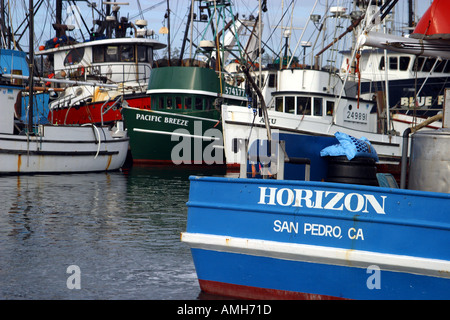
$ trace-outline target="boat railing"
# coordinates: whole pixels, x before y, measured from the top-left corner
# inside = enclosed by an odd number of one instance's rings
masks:
[[[101,125],[103,126],[104,124],[103,119],[103,115],[113,108],[117,108],[122,102],[123,101],[123,97],[124,96],[120,95],[115,100],[109,107],[108,104],[111,100],[111,97],[108,98],[104,103],[101,108]],[[106,110],[103,109],[107,106]]]
[[[305,165],[305,181],[310,181],[310,172],[311,160],[307,158],[289,157],[285,148],[285,141],[281,140],[272,140],[268,143],[267,152],[249,152],[249,139],[235,138],[233,141],[233,146],[232,151],[236,153],[240,151],[240,167],[239,178],[247,178],[249,174],[254,178],[256,175],[254,168],[256,164],[260,167],[260,176],[264,179],[271,179],[284,180],[284,169],[285,163],[297,164],[298,165]],[[249,165],[252,167],[252,171],[248,172]]]
[[[89,82],[90,81],[107,84],[119,84],[123,90],[130,88],[141,88],[145,92],[150,76],[151,70],[151,66],[147,64],[125,63],[112,63],[108,64],[85,66],[80,65],[68,68],[56,70],[53,72],[55,78],[60,79],[66,79]]]

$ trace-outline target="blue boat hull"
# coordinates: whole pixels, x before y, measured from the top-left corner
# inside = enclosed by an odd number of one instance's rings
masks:
[[[378,289],[372,281],[373,288],[367,287],[367,281],[371,281],[370,277],[374,275],[375,270],[343,266],[277,259],[260,256],[196,249],[192,249],[192,255],[197,271],[200,285],[203,291],[218,295],[224,295],[244,299],[294,299],[317,300],[344,299],[449,299],[450,280],[389,271],[380,271],[380,285]]]
[[[242,298],[266,299],[270,298],[341,299],[450,299],[450,218],[448,210],[450,195],[446,194],[374,187],[315,182],[193,177],[191,181],[187,229],[181,238],[192,247],[192,254],[201,288],[205,292]]]
[[[413,104],[415,92],[414,88],[421,88],[420,93],[420,97],[417,97],[418,108],[414,112],[417,116],[426,117],[430,117],[434,115],[439,111],[442,110],[443,105],[445,88],[449,88],[449,78],[444,76],[445,77],[431,77],[427,79],[423,78],[398,79],[389,81],[389,103],[390,107],[401,108],[404,110],[408,110],[411,115],[413,112]],[[363,82],[361,85],[361,94],[375,93],[385,86],[385,81],[374,81],[372,82]]]

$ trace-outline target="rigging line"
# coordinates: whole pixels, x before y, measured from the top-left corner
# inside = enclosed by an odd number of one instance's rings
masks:
[[[291,64],[294,57],[296,50],[297,52],[298,47],[300,44],[304,34],[307,28],[307,26],[311,20],[311,16],[313,13],[318,3],[318,0],[317,0],[314,5],[309,15],[305,26],[300,37],[299,41],[298,41],[296,46],[292,53],[291,57],[287,65],[288,68]]]
[[[290,7],[291,6],[293,5],[294,1],[295,0],[291,0],[290,4],[288,6],[285,11],[282,15],[280,19],[276,25],[277,26],[279,25],[284,18],[285,15],[287,14]],[[271,39],[276,30],[276,28],[273,28],[273,30],[269,37],[266,41],[272,40]],[[274,52],[272,52],[276,54],[275,58],[280,57],[280,54]]]
[[[33,12],[36,13],[44,2],[44,0],[40,0],[37,4],[34,5]],[[19,33],[19,29],[23,26],[24,23],[28,21],[29,13],[26,13],[25,17],[22,21],[22,22],[17,29],[16,32]],[[15,40],[13,40],[17,43],[19,43],[23,35],[24,37],[25,33],[25,32],[28,28],[29,27],[28,24],[24,27],[24,30],[22,31],[20,36],[19,39]],[[12,17],[11,19],[11,25],[12,23]],[[19,44],[18,46],[20,47]],[[13,29],[12,31],[14,31]],[[13,33],[14,35],[14,32]]]
[[[248,126],[250,126],[250,130],[248,135],[248,139],[246,140],[250,141],[250,139],[253,128],[254,127],[256,118],[257,112],[256,110],[253,110],[253,118],[251,125]],[[253,109],[253,107],[251,108]]]
[[[144,18],[142,10],[140,3],[140,0],[135,0],[137,1],[138,11],[139,9],[139,14],[142,20],[144,20]]]
[[[184,20],[184,18],[180,16],[174,11],[171,9],[170,11],[172,15],[180,21],[177,28],[176,29],[175,33],[173,33],[173,37],[171,39],[171,47],[174,44],[175,40],[175,38],[179,32],[183,24]],[[188,12],[185,16],[189,15],[189,10],[188,8]]]
[[[45,30],[45,28],[42,28],[41,30],[41,34],[36,40],[36,44],[37,44],[41,43],[44,36]],[[47,26],[47,22],[51,15],[49,12],[49,7],[47,4],[47,14],[45,16],[45,21],[43,23],[44,26]],[[49,0],[47,0],[48,3]]]
[[[267,13],[264,15],[266,20],[266,25],[269,26],[270,26],[270,19],[268,14]],[[274,44],[273,39],[270,39],[268,41],[270,40],[271,42],[271,46],[274,47]],[[271,47],[268,46],[268,43],[267,46],[270,50],[272,50]]]
[[[8,9],[10,20],[10,24],[11,30],[13,37],[12,36],[13,40],[14,49],[17,49],[16,41],[14,36],[14,32],[12,20],[11,8],[10,4],[10,0],[8,0]]]

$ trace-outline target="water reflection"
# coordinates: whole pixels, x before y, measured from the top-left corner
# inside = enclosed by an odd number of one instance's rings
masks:
[[[199,172],[178,168],[144,168],[134,167],[124,172],[64,175],[0,176],[0,229],[0,299],[196,299],[200,291],[189,250],[179,239],[179,233],[185,230],[189,187],[188,176]],[[78,265],[81,270],[81,290],[69,290],[66,285],[68,265]],[[223,173],[213,171],[205,174]]]

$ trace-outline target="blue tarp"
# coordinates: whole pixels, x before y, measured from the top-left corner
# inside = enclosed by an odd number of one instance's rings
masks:
[[[373,147],[368,139],[364,137],[358,139],[347,134],[340,132],[336,132],[335,135],[339,142],[339,144],[332,145],[325,148],[321,150],[320,154],[322,157],[327,156],[346,156],[349,161],[356,157],[361,157],[372,158],[378,163],[378,156],[376,151]]]

